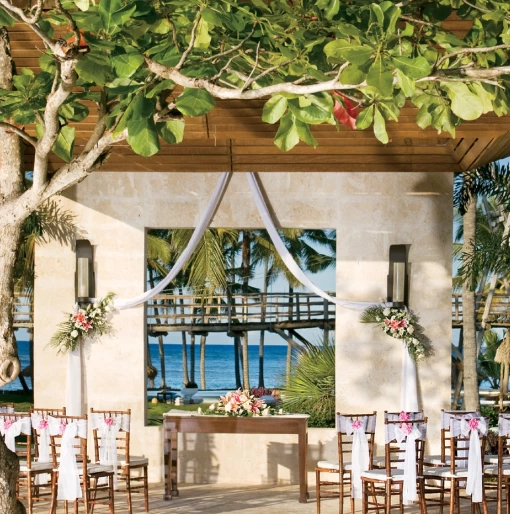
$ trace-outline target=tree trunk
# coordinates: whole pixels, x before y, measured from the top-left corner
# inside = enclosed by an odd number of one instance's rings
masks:
[[[466,410],[479,410],[479,393],[477,371],[476,319],[475,304],[475,290],[476,284],[471,283],[471,281],[465,281],[463,285],[462,294],[463,316],[463,333],[464,355],[463,369],[464,371],[464,404]],[[464,234],[463,253],[468,254],[474,252],[476,213],[476,199],[472,198],[468,208],[463,218],[464,226]]]
[[[258,387],[263,388],[265,387],[264,378],[264,351],[265,335],[265,331],[262,330],[260,334],[259,347],[259,368]]]
[[[240,344],[239,336],[234,336],[234,357],[235,371],[235,375],[236,389],[238,389],[242,387],[240,370],[240,354],[239,350]]]
[[[500,389],[499,408],[501,412],[504,407],[504,402],[506,399],[506,394],[508,393],[509,373],[509,368],[510,366],[506,363],[502,362],[500,370]]]
[[[147,368],[152,367],[152,361],[150,351],[149,337],[148,335],[146,340],[147,342]],[[154,378],[149,377],[149,388],[153,389],[154,387],[155,389]]]
[[[263,388],[265,387],[264,380],[264,354],[265,332],[263,329],[260,333],[259,346],[259,366],[258,387]],[[263,293],[261,305],[261,322],[265,321],[267,286],[268,262],[267,258],[264,261],[263,290]]]
[[[243,390],[250,390],[249,371],[248,345],[248,332],[242,332],[242,346],[243,350],[242,354],[243,372]]]
[[[195,383],[195,335],[193,332],[190,337],[190,380],[191,382]]]
[[[21,232],[21,221],[0,227],[0,383],[0,387],[12,381],[19,375],[20,366],[13,326],[13,300],[14,294],[13,269],[16,258]],[[18,136],[0,128],[0,205],[21,195],[23,191],[24,167],[22,145]],[[6,448],[3,438],[0,439],[0,512],[8,514],[20,514],[25,513],[25,508],[16,498],[16,483],[19,472],[19,463],[16,455]],[[6,28],[0,27],[0,88],[11,89],[13,66],[10,53],[10,45]]]
[[[163,335],[158,335],[158,341],[160,361],[161,371],[161,388],[164,389],[166,388],[166,375],[165,356],[164,343],[164,339]]]
[[[187,348],[187,339],[186,334],[183,330],[181,333],[182,341],[182,354],[183,376],[183,385],[187,384],[189,381],[188,367]],[[181,297],[179,301],[180,305],[181,313],[182,315],[181,322],[183,325],[185,321],[184,316],[185,309],[184,308],[183,291],[182,287],[178,289]]]
[[[288,384],[290,379],[291,370],[292,364],[292,347],[290,343],[288,343],[287,353],[286,364],[286,384]]]
[[[206,388],[206,380],[205,367],[206,345],[206,340],[207,336],[202,333],[200,343],[200,388],[204,391]]]

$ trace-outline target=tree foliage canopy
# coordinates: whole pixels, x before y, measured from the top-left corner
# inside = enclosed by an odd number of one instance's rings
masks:
[[[266,99],[262,117],[265,122],[279,125],[274,142],[283,151],[291,150],[300,140],[316,147],[312,125],[342,123],[361,130],[371,127],[380,142],[387,143],[386,121],[397,120],[406,101],[418,107],[416,122],[420,128],[430,127],[453,134],[462,120],[473,120],[490,111],[503,116],[509,109],[510,3],[490,0],[386,1],[376,3],[364,0],[254,0],[250,2],[230,0],[75,0],[37,1],[28,9],[17,8],[8,0],[0,0],[0,24],[9,28],[16,21],[27,23],[40,38],[46,51],[39,57],[41,72],[19,69],[10,88],[0,90],[0,126],[9,127],[37,149],[34,170],[36,183],[46,181],[47,155],[51,150],[70,164],[60,175],[79,167],[81,171],[48,189],[52,195],[82,178],[84,173],[100,165],[103,153],[114,143],[125,139],[135,152],[146,157],[158,152],[162,140],[172,144],[182,142],[185,128],[184,116],[202,116],[214,108],[216,99]],[[88,115],[87,101],[97,103],[100,115],[95,131],[81,154],[73,153],[76,131],[72,123],[82,122]],[[473,23],[463,40],[445,28],[444,20],[453,14]],[[35,137],[19,127],[36,123]]]

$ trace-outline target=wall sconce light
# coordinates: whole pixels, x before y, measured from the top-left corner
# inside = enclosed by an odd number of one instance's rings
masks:
[[[95,297],[95,285],[93,265],[93,248],[88,240],[76,240],[76,264],[75,287],[76,303],[87,303],[91,298]]]
[[[389,253],[389,272],[387,282],[387,301],[392,302],[395,307],[403,307],[408,305],[409,284],[408,283],[408,264],[407,260],[408,248],[411,245],[391,245]]]

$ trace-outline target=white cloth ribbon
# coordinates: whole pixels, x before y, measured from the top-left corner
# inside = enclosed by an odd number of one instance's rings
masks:
[[[51,462],[50,449],[50,444],[49,425],[47,419],[45,419],[38,413],[32,413],[31,416],[32,427],[37,432],[38,448],[38,462],[43,463],[47,463]],[[35,485],[43,485],[48,483],[50,476],[49,474],[38,474],[35,478]]]
[[[114,474],[114,489],[117,489],[117,467],[118,463],[117,442],[117,435],[122,426],[122,416],[119,415],[111,417],[106,417],[102,414],[98,413],[94,413],[92,418],[93,428],[98,430],[98,434],[100,438],[99,458],[102,465],[109,465],[113,466]],[[100,479],[100,483],[106,483],[106,478],[104,479]]]
[[[479,433],[483,434],[487,434],[487,427],[484,418],[478,418],[466,419],[464,418],[460,420],[460,428],[462,435],[466,437],[469,435],[468,472],[466,487],[466,493],[472,496],[472,502],[477,503],[482,502],[483,498],[483,474]],[[476,427],[471,428],[475,420],[478,422]]]
[[[405,442],[405,452],[403,470],[404,470],[403,493],[403,504],[405,505],[412,504],[417,498],[417,489],[416,485],[417,473],[416,441],[422,437],[421,431],[416,424],[409,424],[403,421],[402,426],[394,426],[395,438],[399,444]],[[408,427],[413,427],[409,433]]]
[[[506,437],[510,437],[510,419],[505,417],[500,416],[498,422],[498,432],[499,436]]]
[[[61,435],[60,462],[58,470],[58,494],[57,499],[62,500],[73,501],[82,497],[82,490],[80,484],[80,474],[77,466],[74,442],[76,437],[86,437],[86,420],[74,421],[62,426],[59,418],[48,417],[50,429],[50,434],[54,436]]]
[[[74,350],[69,350],[67,353],[67,364],[66,387],[66,400],[65,402],[67,414],[71,416],[82,416],[82,355],[81,344]]]
[[[350,419],[346,419],[346,435],[353,435],[352,450],[351,489],[351,497],[353,498],[362,499],[362,488],[361,473],[364,471],[369,469],[369,447],[364,427],[366,424],[366,416],[362,420],[352,422]]]
[[[21,433],[28,434],[30,433],[30,418],[22,418],[15,421],[10,420],[3,418],[3,420],[0,420],[0,434],[3,436],[5,444],[9,450],[15,453],[16,451],[16,447],[15,440]]]

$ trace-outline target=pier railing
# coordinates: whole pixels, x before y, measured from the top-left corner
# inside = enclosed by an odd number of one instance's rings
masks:
[[[494,294],[491,303],[487,323],[492,326],[503,327],[510,327],[510,295],[504,294]],[[463,315],[462,300],[462,294],[452,294],[452,326],[462,326]],[[475,295],[475,305],[477,322],[481,323],[482,318],[486,303],[487,297],[487,293]]]
[[[33,328],[33,296],[31,295],[16,293],[14,298],[13,307],[13,324],[14,328]]]
[[[335,313],[335,305],[314,294],[300,293],[263,293],[204,296],[159,294],[147,304],[147,321],[149,329],[182,330],[183,325],[196,331],[201,327],[205,327],[207,331],[214,331],[216,326],[223,331],[227,328],[233,330],[254,329],[255,324],[261,329],[271,328],[271,325],[281,325],[292,324],[292,328],[317,327],[334,323]]]

